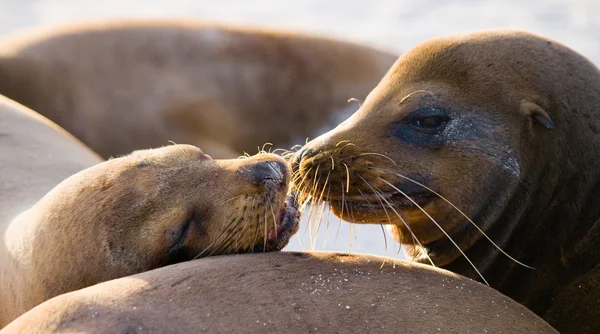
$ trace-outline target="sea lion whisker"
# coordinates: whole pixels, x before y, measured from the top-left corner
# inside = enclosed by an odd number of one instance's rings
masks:
[[[324,192],[328,185],[329,178],[331,174],[331,171],[328,172],[328,173],[318,200],[322,205],[322,209],[318,221],[315,234],[318,234],[319,229],[321,225],[322,220],[325,209],[325,203],[323,200],[323,198]]]
[[[395,175],[409,181],[422,187],[437,196],[451,206],[473,225],[491,244],[503,254],[511,260],[520,265],[527,268],[532,269],[536,269],[519,261],[507,253],[498,245],[475,223],[461,210],[449,200],[437,192],[423,184],[411,178],[398,173],[383,169],[375,167],[370,167],[371,169],[375,169]]]
[[[315,231],[315,235],[318,235],[318,233],[322,224],[323,217],[325,213],[325,211],[327,207],[327,203],[324,201],[320,201],[320,212],[317,221],[317,225]]]
[[[342,150],[349,146],[355,146],[355,147],[357,146],[353,143],[350,142],[346,144],[340,151],[344,151]]]
[[[278,238],[278,232],[277,234],[278,229],[277,224],[277,219],[275,214],[273,210],[273,206],[272,205],[270,196],[267,195],[268,199],[269,206],[273,219],[275,238],[276,242]]]
[[[272,148],[274,145],[271,143],[269,142],[267,142],[263,144],[261,151],[264,152],[265,150],[265,146],[268,146]]]
[[[401,99],[399,104],[401,104],[406,100],[412,96],[414,94],[422,93],[426,93],[432,96],[434,96],[434,93],[431,92],[426,90],[417,90],[408,94]]]
[[[231,220],[225,227],[215,240],[209,244],[206,248],[192,259],[196,259],[200,257],[209,249],[214,246],[216,242],[218,242],[220,238],[224,235],[224,233],[228,231],[229,227],[235,222],[237,217]],[[234,211],[228,216],[227,220],[234,215]],[[243,212],[245,212],[247,208],[248,207],[244,207]],[[242,213],[242,218],[239,219],[243,219],[243,215]]]
[[[345,216],[344,215],[344,209],[346,202],[344,196],[345,192],[344,191],[344,185],[345,184],[341,183],[342,192],[341,193],[342,198],[341,201],[341,208],[340,220],[334,241],[334,242],[337,241],[343,220],[341,217]]]
[[[395,165],[397,165],[395,161],[386,155],[380,153],[372,152],[368,152],[366,153],[362,153],[357,155],[357,157],[359,157],[369,155],[378,156],[386,159],[393,163]]]
[[[347,103],[354,102],[358,103],[359,109],[362,105],[362,103],[359,99],[355,98],[351,98],[347,100]]]
[[[384,243],[385,247],[384,258],[387,254],[388,248],[387,236],[385,232],[385,228],[379,216],[379,213],[375,212],[377,216],[380,225],[382,229],[382,231],[384,238]],[[371,202],[365,194],[358,188],[357,189],[357,190],[365,199],[371,206]],[[384,211],[388,217],[388,221],[392,221],[391,220],[384,206],[382,204]],[[377,197],[379,197],[379,194],[376,194]]]
[[[254,252],[254,247],[257,243],[258,239],[258,235],[260,230],[260,215],[258,214],[256,214],[256,224],[254,225],[255,227],[255,234],[251,249],[252,253]]]
[[[264,228],[263,243],[263,249],[266,249],[267,241],[268,228],[268,224],[266,212],[266,208],[265,207],[265,211],[263,215],[264,219],[264,223],[263,224]]]
[[[351,140],[342,140],[340,141],[334,146],[337,147],[342,144],[347,143],[351,142],[349,141]]]
[[[323,199],[324,192],[328,184],[329,179],[331,174],[331,171],[329,171],[325,180],[324,185],[323,183],[323,188],[319,196],[319,201],[322,201]]]
[[[230,202],[243,196],[245,195],[237,195],[239,196],[235,196],[226,200],[222,202],[218,203],[218,205],[222,205]]]
[[[312,221],[314,209],[314,205],[317,201],[316,196],[315,196],[318,190],[317,184],[320,180],[321,176],[319,173],[320,164],[318,164],[316,169],[312,185],[310,189],[312,189],[311,193],[310,191],[311,200],[309,212],[307,220],[308,222],[306,229],[313,226],[312,225]],[[311,228],[309,236],[311,240],[311,245],[313,241],[312,230]]]
[[[293,153],[293,152],[290,151],[286,149],[282,148],[277,148],[275,149],[270,153],[277,154],[277,152],[281,151],[283,152],[282,155],[283,156],[289,155]]]
[[[222,252],[224,244],[228,242],[228,240],[232,239],[234,234],[234,233],[223,234],[226,232],[230,232],[230,225],[223,231],[222,235],[225,235],[225,238],[218,243],[217,244],[218,239],[212,244],[208,246],[205,250],[211,249],[212,246],[214,246],[213,248],[207,256],[208,257]],[[243,217],[236,221],[237,222],[235,226],[239,225],[243,219]],[[194,259],[201,256],[202,253],[195,257]],[[216,246],[213,245],[216,244]]]
[[[226,253],[235,240],[234,236],[235,234],[236,233],[231,233],[229,234],[228,234],[227,238],[222,241],[221,244],[212,251],[211,251],[207,257],[214,256],[212,255]]]
[[[342,163],[346,169],[346,177],[347,175],[346,182],[346,193],[348,193],[350,188],[350,177],[348,165],[343,162]]]
[[[354,174],[358,177],[368,186],[371,188],[373,192],[377,197],[389,221],[391,221],[390,217],[382,201],[385,201],[389,207],[396,215],[407,229],[411,235],[411,236],[417,243],[421,249],[425,249],[422,244],[415,234],[410,226],[406,221],[402,215],[396,210],[392,203],[389,202],[382,194],[381,190],[375,186],[371,184],[360,175],[358,174]],[[436,266],[430,257],[426,252],[425,254],[430,263],[433,267],[437,267]]]
[[[323,250],[325,247],[328,236],[330,223],[331,217],[331,210],[328,210],[328,215],[326,225],[326,230],[325,237],[323,241]],[[331,190],[331,186],[329,184],[328,189],[328,193],[327,197],[329,198]],[[324,204],[326,204],[325,202]]]
[[[358,250],[358,239],[356,231],[356,224],[352,224],[351,222],[350,227],[350,249],[352,249],[352,240],[353,240],[352,236],[354,236],[354,239],[357,252]],[[349,206],[350,216],[353,222],[355,220],[354,214],[352,206]]]
[[[192,259],[194,260],[199,258],[203,255],[217,243],[224,234],[228,231],[230,226],[237,220],[233,219],[223,230],[216,239],[197,255]],[[237,219],[238,222],[242,220],[244,218],[243,217],[238,220]],[[210,252],[209,256],[214,253],[215,252]],[[245,206],[244,211],[246,208]]]
[[[304,185],[306,180],[306,179],[312,170],[314,166],[312,167],[311,167],[306,171],[304,176],[300,182],[299,183],[300,185]],[[302,193],[304,193],[303,191]]]
[[[449,240],[459,251],[464,258],[466,259],[476,272],[481,279],[485,282],[485,284],[489,286],[489,284],[482,274],[467,256],[464,252],[445,230],[441,226],[440,224],[415,201],[409,196],[401,190],[383,178],[378,178],[383,182],[397,191],[410,201],[416,206],[436,225]]]
[[[241,235],[245,235],[248,228],[249,224],[251,221],[251,219],[246,219],[244,224],[242,227],[241,231],[238,233],[236,234]],[[256,198],[257,197],[253,197],[253,202],[251,208],[252,206],[252,213],[255,209],[254,208],[254,201]],[[253,243],[252,245],[254,245]]]
[[[296,183],[300,178],[302,176],[300,172],[293,172],[292,175],[292,181],[294,185],[296,184]],[[294,186],[297,188],[298,186]]]

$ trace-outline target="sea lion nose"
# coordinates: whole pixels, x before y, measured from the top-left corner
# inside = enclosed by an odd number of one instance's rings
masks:
[[[313,149],[305,147],[303,147],[297,154],[298,164],[303,159],[309,158],[313,155],[314,151]]]
[[[284,163],[276,161],[263,161],[255,164],[252,168],[250,172],[251,177],[253,182],[257,184],[274,185],[279,186],[281,189],[287,185],[287,181],[286,177],[287,173],[287,166],[284,165]]]
[[[293,156],[291,160],[291,164],[293,168],[294,171],[297,171],[303,159],[307,159],[314,155],[314,150],[305,146],[304,147],[299,150],[301,151],[296,152]]]

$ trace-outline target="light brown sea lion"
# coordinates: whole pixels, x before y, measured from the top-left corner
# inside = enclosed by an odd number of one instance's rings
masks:
[[[137,20],[89,23],[23,33],[0,40],[0,93],[5,95],[41,113],[61,126],[106,158],[140,149],[165,145],[169,140],[196,145],[215,158],[237,157],[244,151],[251,153],[269,141],[277,147],[289,147],[331,129],[357,109],[356,103],[347,103],[350,98],[364,99],[397,58],[395,54],[343,41],[291,32],[193,22],[151,21]]]
[[[337,333],[556,333],[547,323],[523,306],[493,289],[465,277],[428,266],[402,261],[387,260],[383,266],[383,258],[366,255],[351,255],[340,253],[279,253],[225,256],[186,262],[111,281],[57,297],[40,305],[11,323],[0,333],[37,333],[66,332],[121,333],[309,333],[314,332]]]
[[[545,38],[519,31],[488,31],[438,38],[425,42],[405,53],[370,94],[360,109],[335,129],[308,143],[294,158],[300,188],[322,194],[337,215],[351,222],[393,224],[408,256],[420,262],[433,264],[473,278],[482,277],[493,287],[525,305],[565,333],[597,332],[600,328],[600,251],[600,167],[600,71],[585,58],[567,47]]]
[[[199,257],[222,254],[281,250],[298,227],[298,211],[292,197],[286,196],[290,179],[289,167],[281,157],[271,154],[260,154],[246,159],[214,160],[195,147],[188,145],[174,145],[152,150],[137,151],[129,155],[96,164],[98,157],[55,125],[22,106],[3,98],[0,107],[0,155],[4,158],[0,167],[0,202],[2,238],[0,254],[0,326],[4,325],[32,307],[54,296],[112,279]],[[82,170],[60,182],[60,178],[88,166],[92,166]],[[52,186],[52,182],[60,183],[44,195]]]

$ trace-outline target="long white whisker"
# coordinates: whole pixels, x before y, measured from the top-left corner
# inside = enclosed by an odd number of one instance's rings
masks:
[[[401,194],[405,197],[421,210],[443,233],[459,251],[463,256],[469,263],[477,273],[484,282],[489,286],[489,284],[487,281],[477,268],[467,256],[464,252],[441,226],[438,222],[417,203],[405,193],[395,186],[384,179],[380,178],[381,182],[382,181]]]
[[[382,195],[380,190],[374,186],[373,186],[361,176],[357,174],[357,176],[363,180],[372,190],[378,197],[380,203],[384,209],[389,220],[391,221],[389,215],[387,215],[387,211],[381,200],[385,201],[391,210],[392,210],[405,226],[411,234],[413,240],[417,242],[417,243],[422,250],[424,247],[420,241],[416,236],[412,230],[410,226],[402,216],[401,214],[397,212],[392,203],[391,203]],[[426,254],[427,258],[432,266],[437,267],[427,253]]]
[[[527,268],[532,269],[536,269],[519,261],[507,253],[490,238],[483,230],[468,217],[465,213],[453,204],[453,203],[437,192],[423,184],[406,176],[387,170],[374,167],[370,168],[375,169],[395,175],[411,182],[418,185],[431,192],[450,205],[466,219],[498,250],[507,257],[516,263]]]

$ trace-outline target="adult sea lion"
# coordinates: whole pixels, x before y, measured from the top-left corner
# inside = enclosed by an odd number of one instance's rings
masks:
[[[178,264],[107,282],[56,297],[27,312],[4,329],[1,333],[72,332],[121,333],[262,333],[269,332],[282,333],[367,333],[372,332],[437,333],[557,333],[550,326],[532,312],[495,290],[462,276],[443,270],[415,263],[389,260],[382,266],[383,258],[366,255],[351,255],[340,253],[299,253],[279,252],[266,254],[236,255],[205,259]]]
[[[420,262],[433,264],[470,277],[484,279],[493,287],[530,308],[562,332],[594,332],[600,329],[600,252],[600,204],[600,72],[587,59],[565,46],[542,37],[519,31],[488,31],[438,38],[424,42],[403,55],[371,93],[359,110],[335,129],[308,143],[294,158],[297,186],[308,193],[318,194],[329,203],[335,214],[351,222],[392,224],[409,257]]]
[[[164,145],[169,141],[194,144],[216,158],[238,157],[243,151],[251,153],[268,141],[279,147],[289,147],[332,128],[357,109],[357,104],[347,102],[351,98],[364,99],[397,58],[396,54],[348,42],[292,32],[194,22],[134,20],[98,22],[36,30],[7,37],[0,41],[0,92],[49,118],[77,137],[105,158],[145,148]],[[281,122],[294,125],[283,127]]]
[[[195,147],[188,145],[174,145],[151,150],[137,151],[129,155],[96,164],[100,159],[80,143],[50,122],[22,106],[2,98],[0,106],[0,155],[4,157],[0,169],[0,227],[3,233],[0,257],[0,326],[4,325],[32,307],[54,296],[112,279],[199,257],[221,254],[281,250],[298,227],[298,214],[295,202],[287,193],[290,176],[288,165],[281,157],[271,154],[260,154],[246,159],[214,160]],[[61,178],[91,165],[60,182]],[[52,182],[60,183],[52,188]]]

